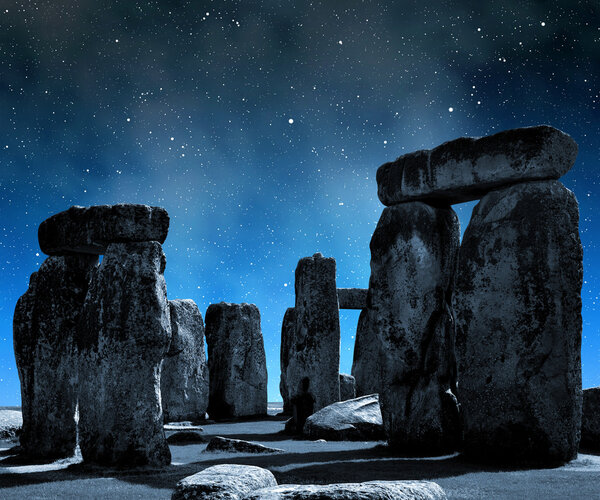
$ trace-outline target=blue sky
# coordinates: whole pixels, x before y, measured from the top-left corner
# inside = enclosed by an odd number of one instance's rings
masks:
[[[20,404],[19,385],[12,350],[12,316],[17,298],[26,291],[29,275],[44,261],[37,242],[37,225],[47,217],[74,205],[128,202],[164,206],[172,218],[166,245],[168,298],[193,298],[203,313],[211,302],[256,302],[261,312],[269,375],[269,400],[278,400],[280,327],[285,309],[294,304],[294,269],[299,258],[319,252],[337,259],[338,286],[367,287],[369,275],[369,241],[383,207],[377,199],[375,177],[378,166],[402,154],[465,135],[481,136],[509,128],[547,123],[569,133],[581,148],[575,166],[562,180],[579,198],[584,261],[582,362],[584,387],[600,385],[599,276],[599,129],[600,17],[597,2],[507,2],[493,6],[483,2],[474,11],[466,1],[429,9],[420,2],[352,1],[302,4],[289,2],[91,2],[10,2],[0,10],[0,308],[0,405]],[[341,370],[350,372],[357,311],[342,312]],[[456,206],[464,231],[474,203]]]

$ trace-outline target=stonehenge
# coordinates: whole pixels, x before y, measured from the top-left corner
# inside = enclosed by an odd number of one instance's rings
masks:
[[[575,458],[580,444],[597,446],[599,432],[593,416],[599,391],[581,392],[581,291],[583,274],[577,198],[558,180],[574,165],[578,146],[567,134],[546,125],[504,131],[484,138],[460,138],[431,149],[406,154],[378,168],[376,179],[379,199],[385,205],[370,242],[370,274],[368,288],[336,288],[336,260],[318,253],[300,259],[295,272],[295,303],[285,311],[281,328],[279,385],[289,430],[301,433],[309,416],[340,401],[377,394],[389,449],[402,453],[435,455],[460,450],[470,460],[513,464],[556,465]],[[37,231],[40,247],[47,256],[16,305],[13,323],[15,356],[21,385],[24,430],[20,438],[23,454],[41,458],[71,457],[78,443],[85,462],[111,466],[169,465],[170,453],[163,429],[164,421],[201,421],[207,412],[215,420],[267,414],[267,365],[259,311],[255,304],[211,303],[204,318],[192,300],[168,300],[164,274],[166,262],[162,247],[168,233],[169,217],[164,208],[121,204],[71,208],[44,220]],[[340,309],[360,309],[351,375],[340,374]],[[451,205],[479,199],[461,242],[459,220]]]
[[[205,319],[210,387],[209,394],[208,414],[213,419],[265,415],[267,411],[267,374],[265,353],[258,308],[253,304],[235,304],[222,302],[208,306]]]

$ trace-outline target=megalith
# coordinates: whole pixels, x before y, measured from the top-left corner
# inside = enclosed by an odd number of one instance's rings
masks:
[[[161,374],[161,397],[165,421],[195,421],[204,420],[208,405],[209,389],[208,368],[204,344],[204,325],[202,316],[195,302],[189,299],[183,300],[178,299],[169,301],[171,328],[172,333],[170,346],[162,365]]]
[[[355,378],[356,392],[356,396],[359,397],[376,393],[379,394],[383,377],[382,366],[379,361],[381,340],[375,331],[371,328],[371,324],[369,320],[369,308],[363,308],[360,313],[357,325],[351,374]]]
[[[15,357],[21,385],[21,397],[23,425],[20,441],[24,454],[40,458],[55,458],[72,456],[75,450],[77,434],[75,417],[77,401],[77,353],[76,348],[77,324],[87,291],[91,273],[98,260],[96,256],[81,256],[73,255],[66,257],[48,257],[31,277],[28,290],[18,301],[15,310],[13,324],[13,337]]]
[[[216,419],[260,415],[267,414],[267,378],[266,359],[260,321],[260,314],[256,305],[247,303],[235,304],[222,302],[208,306],[205,319],[210,387],[208,413],[211,418]]]
[[[281,372],[280,381],[280,391],[283,401],[283,414],[287,415],[291,415],[292,411],[290,402],[288,398],[287,377],[287,369],[289,362],[290,351],[293,347],[293,342],[296,318],[295,317],[295,310],[293,307],[287,309],[282,322],[280,354],[280,368]]]
[[[340,356],[340,329],[336,279],[336,264],[334,258],[324,258],[322,254],[317,253],[310,257],[301,258],[298,263],[295,274],[295,309],[296,321],[293,342],[289,357],[286,381],[289,401],[292,407],[292,422],[289,427],[293,432],[301,433],[306,418],[316,411],[340,400],[339,370]]]
[[[568,461],[576,456],[579,442],[582,403],[580,350],[582,321],[581,316],[582,252],[578,227],[578,205],[574,195],[557,180],[519,183],[484,195],[474,210],[462,241],[454,301],[457,330],[457,353],[459,377],[459,394],[464,420],[464,454],[477,460],[548,465]]]
[[[171,337],[171,323],[164,276],[166,261],[161,245],[155,241],[150,242],[114,243],[108,245],[103,260],[93,275],[82,313],[77,340],[80,360],[79,441],[84,461],[106,465],[129,466],[148,465],[159,466],[170,464],[170,452],[165,439],[161,402],[160,379],[161,363],[168,349]]]
[[[452,291],[459,244],[459,224],[457,216],[450,207],[434,207],[422,202],[407,202],[384,209],[370,243],[371,255],[371,272],[367,304],[368,334],[376,336],[377,365],[381,375],[379,391],[382,414],[389,445],[396,449],[412,453],[432,454],[446,452],[455,448],[459,438],[458,409],[456,398],[456,365],[454,349],[454,325],[451,304]]]
[[[581,447],[591,451],[600,451],[600,386],[583,390],[583,401],[581,431]]]

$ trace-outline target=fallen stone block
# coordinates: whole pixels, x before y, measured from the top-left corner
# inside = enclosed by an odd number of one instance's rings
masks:
[[[443,500],[447,498],[443,490],[437,483],[426,481],[373,481],[361,483],[347,483],[323,485],[283,485],[270,487],[256,491],[246,496],[243,500],[374,500]]]
[[[203,443],[207,442],[207,438],[197,431],[179,431],[174,433],[167,437],[167,442],[170,444],[181,445],[186,444]]]
[[[208,444],[205,451],[208,452],[229,452],[252,453],[279,453],[284,452],[284,450],[276,448],[267,447],[258,443],[235,439],[233,439],[216,436],[211,439]]]
[[[251,493],[257,490],[277,485],[275,478],[271,472],[260,467],[245,465],[222,464],[206,468],[202,471],[178,481],[175,491],[172,496],[172,500],[187,500],[191,499],[206,500],[242,500]]]
[[[384,440],[386,436],[383,424],[378,395],[374,394],[332,404],[320,410],[308,418],[305,423],[303,433],[310,440],[323,439],[330,441],[343,441]]]

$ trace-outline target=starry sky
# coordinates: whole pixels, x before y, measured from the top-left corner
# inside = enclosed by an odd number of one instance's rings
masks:
[[[294,305],[294,272],[298,259],[318,251],[337,260],[337,286],[367,288],[369,275],[369,241],[383,207],[377,199],[375,176],[378,166],[403,154],[465,135],[480,136],[515,127],[548,123],[570,134],[580,146],[576,166],[561,180],[579,199],[584,260],[582,361],[584,387],[600,385],[600,252],[597,242],[600,231],[600,112],[600,4],[595,0],[477,2],[361,1],[294,2],[290,1],[169,1],[59,0],[31,1],[2,0],[0,8],[0,405],[20,405],[20,391],[12,347],[12,318],[17,298],[26,291],[29,278],[44,259],[37,242],[37,227],[45,218],[70,206],[128,202],[164,206],[172,218],[166,245],[168,298],[194,298],[203,314],[211,302],[256,302],[261,312],[269,376],[269,401],[278,401],[280,325],[286,308]],[[342,311],[341,371],[350,372],[358,311]],[[455,205],[464,231],[475,203]]]

